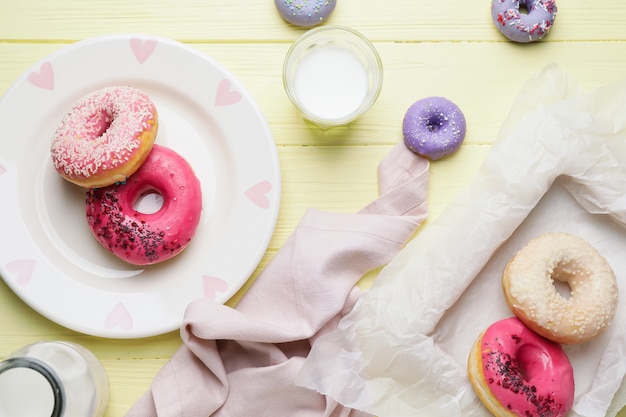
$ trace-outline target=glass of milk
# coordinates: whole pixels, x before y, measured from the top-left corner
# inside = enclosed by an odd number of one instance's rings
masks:
[[[36,343],[24,347],[12,353],[4,360],[0,362],[0,416],[23,417],[103,417],[109,398],[109,385],[106,371],[94,355],[82,346],[73,343],[52,341]]]
[[[308,31],[295,41],[287,53],[283,68],[283,82],[287,95],[304,118],[323,128],[329,128],[348,124],[358,118],[373,105],[381,90],[383,78],[383,69],[381,59],[371,42],[360,33],[350,28],[338,26],[323,26]]]

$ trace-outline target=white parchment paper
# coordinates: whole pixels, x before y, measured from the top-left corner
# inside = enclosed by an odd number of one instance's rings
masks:
[[[564,231],[584,237],[606,257],[618,277],[620,300],[614,321],[608,330],[590,342],[564,347],[573,365],[576,385],[575,402],[570,415],[589,417],[614,416],[626,403],[626,394],[621,386],[626,367],[626,80],[585,94],[558,66],[551,65],[528,81],[521,91],[478,175],[433,224],[416,236],[381,273],[350,314],[343,319],[338,330],[317,339],[296,383],[326,394],[345,405],[383,417],[489,416],[469,385],[466,366],[469,351],[479,333],[493,322],[512,315],[505,302],[501,286],[501,275],[506,262],[530,239],[547,231]]]

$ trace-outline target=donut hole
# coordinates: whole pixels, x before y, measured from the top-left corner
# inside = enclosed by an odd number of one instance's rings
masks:
[[[530,13],[530,8],[528,5],[528,4],[527,0],[520,0],[518,9],[521,15],[522,14],[526,14]]]
[[[94,130],[94,137],[97,138],[102,136],[111,126],[114,119],[112,113],[105,109],[101,109],[89,117],[87,121],[87,125],[93,126]]]
[[[526,3],[522,1],[520,1],[519,9],[519,13],[524,15],[528,15],[530,11],[530,9]]]
[[[521,376],[526,382],[531,381],[537,377],[544,376],[551,362],[551,358],[545,350],[538,346],[531,344],[525,344],[519,348],[516,359]]]
[[[570,299],[572,295],[572,289],[569,283],[574,278],[575,274],[575,265],[573,265],[569,262],[560,262],[554,269],[552,275],[551,273],[552,283],[556,292],[565,299]]]
[[[145,214],[153,214],[158,212],[163,207],[164,203],[164,199],[162,194],[156,190],[150,189],[139,194],[134,204],[133,205],[133,209],[140,213]]]
[[[572,294],[572,290],[570,286],[567,282],[558,280],[553,280],[553,284],[556,291],[562,298],[566,299],[570,299]]]
[[[426,119],[426,128],[427,128],[429,132],[435,132],[442,128],[445,123],[448,119],[441,113],[435,113]]]

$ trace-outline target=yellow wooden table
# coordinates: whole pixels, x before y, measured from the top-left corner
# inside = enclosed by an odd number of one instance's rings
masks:
[[[434,95],[444,96],[459,104],[468,121],[468,133],[462,149],[451,157],[432,164],[428,227],[450,200],[468,183],[484,158],[521,85],[540,68],[555,61],[586,89],[595,88],[626,76],[626,2],[615,0],[558,0],[559,11],[555,27],[545,40],[529,45],[513,44],[502,37],[491,22],[489,0],[414,1],[340,0],[328,24],[351,26],[372,40],[384,61],[384,85],[376,105],[363,117],[348,127],[325,132],[311,128],[304,124],[283,91],[281,73],[284,56],[293,41],[305,31],[281,20],[272,0],[228,0],[129,1],[117,0],[0,0],[0,94],[7,90],[13,81],[37,61],[67,45],[86,38],[119,33],[139,33],[171,38],[186,43],[221,63],[248,89],[269,122],[278,148],[283,182],[280,214],[274,234],[259,271],[278,250],[308,207],[341,212],[354,212],[377,195],[376,164],[401,138],[401,122],[407,107],[419,98]],[[112,391],[107,417],[122,416],[130,406],[148,388],[153,377],[181,343],[177,332],[138,340],[114,340],[83,335],[63,328],[34,312],[0,280],[0,359],[23,345],[40,340],[60,339],[78,342],[97,354],[109,373]],[[2,136],[1,141],[16,140]]]

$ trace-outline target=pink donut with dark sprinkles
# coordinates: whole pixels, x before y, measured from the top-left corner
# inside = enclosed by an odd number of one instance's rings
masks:
[[[175,256],[186,248],[195,234],[199,224],[202,207],[202,196],[200,183],[190,166],[184,158],[169,148],[155,144],[142,166],[123,184],[117,184],[102,188],[89,190],[86,194],[86,215],[87,221],[96,240],[106,249],[124,261],[136,265],[147,265],[162,262]],[[163,205],[153,213],[142,213],[135,208],[139,200],[149,194],[161,195]]]
[[[51,150],[52,162],[57,172],[68,181],[86,188],[102,187],[124,181],[138,169],[145,160],[153,145],[158,129],[158,117],[155,105],[146,94],[135,88],[123,86],[115,86],[101,89],[88,94],[75,103],[70,110],[63,118],[52,139]]]
[[[573,405],[574,395],[574,379],[572,366],[566,354],[560,345],[538,335],[528,328],[516,316],[498,321],[490,326],[478,337],[469,355],[468,364],[469,379],[477,395],[489,411],[496,416],[541,417],[561,417],[567,415]]]
[[[310,27],[318,25],[326,21],[334,10],[336,5],[336,0],[275,0],[275,4],[281,16],[288,22],[297,26]]]

